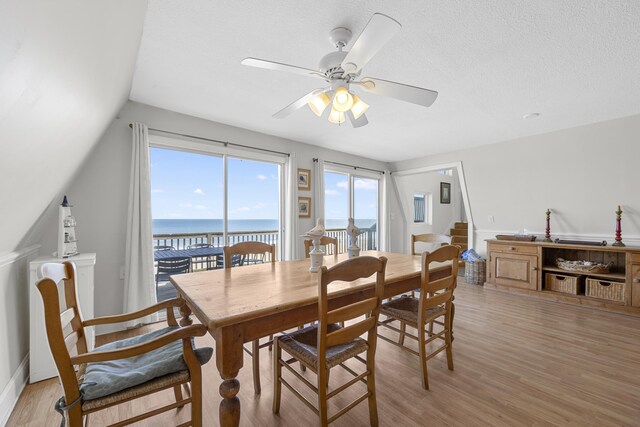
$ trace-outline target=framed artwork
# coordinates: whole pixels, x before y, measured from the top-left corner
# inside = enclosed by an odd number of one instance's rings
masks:
[[[309,218],[311,215],[311,198],[309,197],[298,197],[298,213],[299,217]]]
[[[309,191],[311,190],[311,172],[309,169],[305,169],[297,168],[297,186],[298,190],[302,190]]]
[[[443,204],[450,204],[451,202],[451,183],[441,182],[440,185],[440,203]]]

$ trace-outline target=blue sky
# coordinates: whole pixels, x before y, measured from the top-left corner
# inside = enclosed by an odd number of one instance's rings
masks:
[[[222,219],[223,199],[223,159],[220,157],[151,147],[150,151],[151,169],[152,215],[153,219]],[[277,219],[279,202],[279,165],[270,163],[230,158],[228,164],[229,189],[228,196],[229,219]],[[348,218],[348,184],[347,175],[332,173],[325,173],[325,205],[326,217],[330,219],[344,219]],[[377,180],[354,178],[354,207],[356,219],[376,219],[377,199]],[[302,191],[301,195],[309,194]]]

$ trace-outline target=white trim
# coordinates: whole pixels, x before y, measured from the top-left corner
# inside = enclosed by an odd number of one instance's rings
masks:
[[[465,177],[463,168],[462,161],[440,164],[405,170],[394,172],[392,172],[392,176],[405,176],[428,172],[438,171],[444,169],[456,169],[458,174],[458,180],[460,184],[460,188],[467,218],[468,228],[468,248],[471,249],[475,247],[474,236],[474,225]],[[407,217],[403,215],[406,223]]]
[[[40,249],[41,245],[39,244],[35,244],[16,251],[8,252],[4,254],[0,255],[0,268],[13,263],[21,259],[29,256],[36,253]]]
[[[566,240],[595,241],[607,241],[608,245],[610,247],[615,240],[613,233],[608,235],[600,234],[581,234],[561,232],[557,233],[551,232],[551,239],[554,240],[560,238]],[[514,234],[522,232],[517,230],[501,230],[479,229],[475,231],[477,235],[490,235],[492,239],[498,234]],[[627,246],[640,246],[640,236],[637,235],[627,236],[622,235],[622,242]],[[528,233],[538,236],[537,242],[541,242],[545,233],[544,231],[528,230]]]
[[[5,426],[19,398],[22,391],[28,382],[29,376],[29,354],[27,354],[18,367],[0,395],[0,425]]]

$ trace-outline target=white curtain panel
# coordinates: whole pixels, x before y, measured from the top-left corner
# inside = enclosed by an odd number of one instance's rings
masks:
[[[133,136],[127,226],[125,264],[124,297],[124,311],[128,312],[143,309],[156,303],[153,256],[150,180],[149,139],[147,126],[139,123],[132,123]],[[157,314],[126,323],[128,328],[144,323],[149,323],[157,320]]]
[[[315,200],[313,201],[314,209],[314,226],[318,218],[324,218],[324,162],[321,158],[314,162],[314,186],[313,191]]]
[[[391,251],[390,238],[390,230],[391,226],[390,221],[390,200],[392,187],[391,178],[391,174],[388,170],[384,172],[382,180],[381,205],[379,234],[380,250],[385,251]]]
[[[297,219],[297,199],[298,195],[297,190],[297,162],[295,153],[291,153],[285,165],[285,186],[286,190],[284,226],[285,225],[284,239],[285,251],[285,260],[293,260],[297,258],[298,224]]]

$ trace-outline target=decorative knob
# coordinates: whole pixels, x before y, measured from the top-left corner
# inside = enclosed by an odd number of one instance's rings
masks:
[[[517,249],[514,247],[510,247],[511,252],[512,251],[515,251]]]

